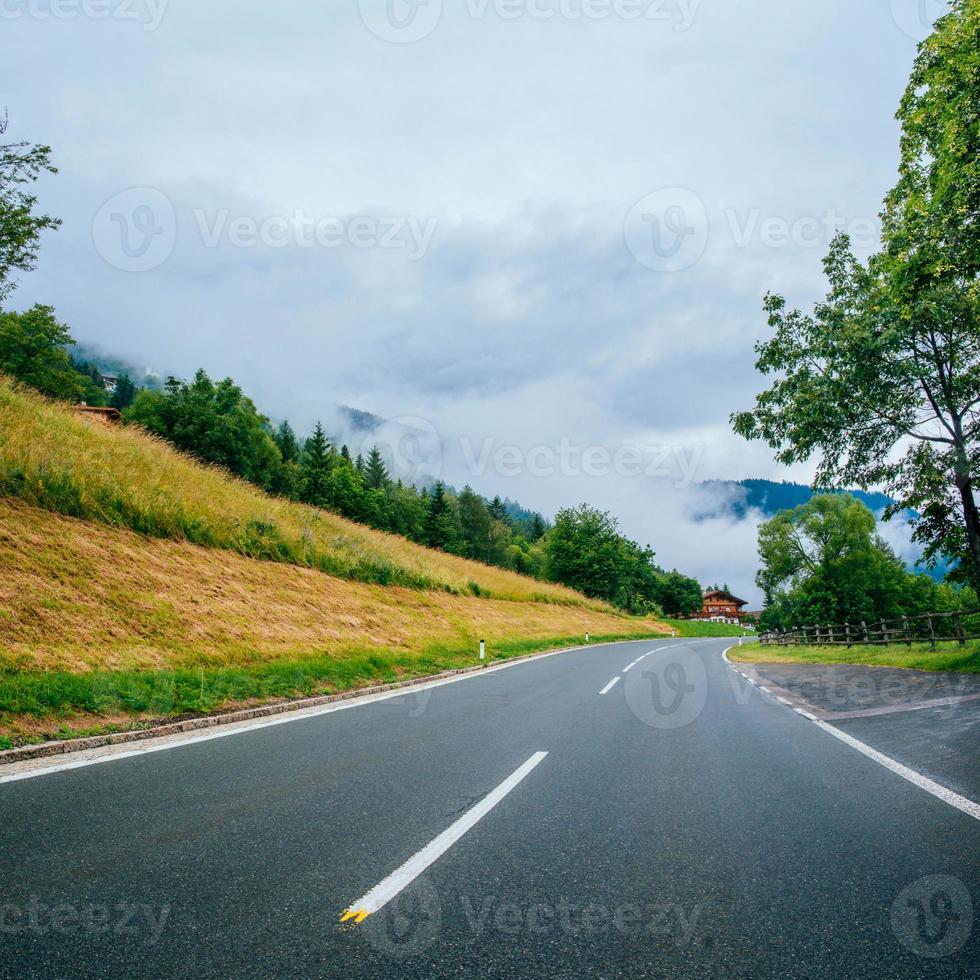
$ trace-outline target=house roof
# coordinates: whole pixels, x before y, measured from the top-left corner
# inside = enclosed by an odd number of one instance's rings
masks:
[[[744,606],[748,604],[746,600],[742,600],[727,591],[721,590],[713,590],[705,593],[703,597],[706,600],[714,599],[719,600],[727,600],[733,602],[740,607]]]
[[[81,403],[73,407],[76,413],[97,416],[113,422],[121,420],[122,416],[120,411],[114,407],[91,406]]]

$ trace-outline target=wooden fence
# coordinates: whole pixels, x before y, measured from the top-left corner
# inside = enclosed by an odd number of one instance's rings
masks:
[[[961,647],[969,640],[980,639],[980,611],[938,612],[912,617],[902,617],[898,619],[802,627],[787,631],[764,632],[759,635],[762,645],[841,645],[845,646],[906,644],[910,646],[915,642],[929,642],[934,650],[938,642],[958,642]]]

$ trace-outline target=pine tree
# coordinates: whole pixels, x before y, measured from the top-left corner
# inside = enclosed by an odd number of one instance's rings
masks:
[[[305,441],[301,465],[302,475],[302,501],[318,506],[326,506],[329,500],[330,455],[331,449],[321,424],[317,422],[313,435]]]
[[[365,483],[368,488],[376,490],[385,490],[391,482],[380,450],[375,445],[370,452],[364,468]]]
[[[458,497],[462,542],[464,555],[485,562],[489,561],[489,554],[493,523],[490,513],[482,499],[467,485]]]
[[[288,420],[280,425],[274,436],[275,441],[280,451],[284,463],[288,463],[298,460],[300,453],[300,447]]]
[[[425,542],[428,546],[446,551],[455,551],[459,545],[458,521],[446,493],[442,483],[437,483],[433,489],[428,501],[424,528]]]
[[[491,518],[509,526],[512,523],[505,504],[499,496],[494,497],[492,501],[487,508]]]
[[[534,513],[531,519],[528,531],[529,540],[533,543],[541,539],[548,530],[543,519],[540,514]]]
[[[129,407],[135,398],[137,390],[130,378],[125,373],[118,377],[115,389],[112,394],[109,403],[110,406],[121,411]]]
[[[340,451],[340,455],[347,463],[351,463],[353,466],[351,455],[348,446],[345,444],[343,444]]]

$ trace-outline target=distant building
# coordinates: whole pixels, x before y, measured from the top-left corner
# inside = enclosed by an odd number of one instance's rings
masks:
[[[110,407],[90,406],[84,403],[74,406],[74,411],[85,419],[104,425],[115,425],[120,423],[122,415],[118,409]]]
[[[702,611],[691,618],[696,619],[724,622],[740,623],[747,616],[743,610],[747,603],[728,592],[723,590],[712,590],[704,593]]]
[[[110,394],[114,394],[118,385],[118,377],[116,376],[103,374],[101,377],[102,384],[105,390]]]

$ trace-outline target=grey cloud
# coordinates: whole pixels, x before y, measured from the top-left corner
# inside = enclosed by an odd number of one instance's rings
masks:
[[[418,414],[449,440],[489,433],[502,441],[553,444],[565,435],[607,446],[656,440],[700,447],[705,477],[785,476],[762,447],[739,445],[727,427],[727,413],[748,403],[757,387],[751,344],[765,330],[760,297],[775,287],[802,304],[821,294],[821,248],[734,241],[730,216],[744,229],[753,213],[792,221],[836,209],[848,217],[874,215],[895,174],[894,111],[914,55],[914,44],[891,20],[887,3],[792,5],[772,0],[725,4],[704,0],[686,33],[659,25],[474,21],[453,4],[432,36],[409,47],[383,43],[364,28],[355,4],[174,3],[152,33],[120,22],[5,20],[8,45],[0,75],[8,93],[12,138],[49,142],[62,172],[40,185],[41,201],[66,224],[46,238],[38,271],[24,279],[13,303],[51,302],[80,338],[160,371],[230,373],[272,414],[306,427],[341,402],[391,417]],[[488,480],[485,492],[506,492],[546,511],[585,498],[616,510],[630,534],[655,546],[665,561],[749,591],[755,559],[751,527],[689,523],[682,492],[638,481]],[[398,250],[204,247],[194,229],[194,209],[223,209],[258,220],[303,209],[315,216],[401,215],[438,221],[430,248],[418,262]],[[179,226],[173,256],[150,272],[124,273],[100,258],[91,238],[92,218],[109,197],[141,185],[160,189],[172,200]],[[634,204],[652,191],[671,186],[691,189],[703,201],[710,234],[700,263],[675,275],[651,272],[632,258],[624,239],[624,221]]]

